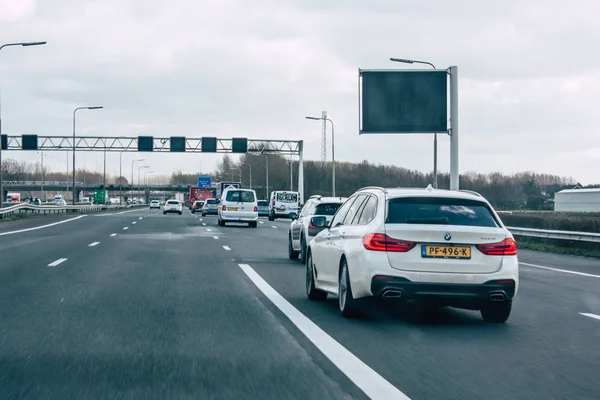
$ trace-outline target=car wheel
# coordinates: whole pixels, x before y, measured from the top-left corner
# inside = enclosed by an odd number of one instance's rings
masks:
[[[253,228],[257,228],[257,223],[255,220],[254,222],[250,222],[249,226]]]
[[[163,211],[163,215],[166,215],[166,211]]]
[[[339,311],[341,315],[347,318],[356,316],[358,314],[357,305],[357,300],[353,298],[349,276],[347,262],[344,258],[341,265],[338,282],[338,305]]]
[[[182,215],[182,212],[181,211],[177,214]]]
[[[289,240],[288,241],[288,255],[289,259],[295,260],[298,258],[299,252],[298,252],[293,249],[291,235],[288,235]]]
[[[512,301],[507,301],[503,302],[489,302],[482,307],[480,311],[483,319],[487,322],[492,323],[503,323],[507,321],[510,315],[512,307]]]
[[[303,264],[304,263],[306,262],[307,250],[307,246],[304,237],[304,235],[301,235],[301,243],[300,256],[300,260]]]
[[[306,274],[306,289],[307,297],[311,300],[323,301],[326,300],[328,293],[315,288],[314,279],[314,266],[311,253],[309,251],[307,257],[305,276]]]

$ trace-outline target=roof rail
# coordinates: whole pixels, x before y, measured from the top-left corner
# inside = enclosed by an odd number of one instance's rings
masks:
[[[309,197],[309,199],[316,198],[321,198],[322,196],[323,195],[319,195],[317,194],[318,195],[313,195]]]
[[[475,195],[479,197],[484,197],[481,194],[475,191],[462,189],[458,191],[468,193]]]
[[[357,190],[358,191],[366,190],[371,189],[382,190],[380,191],[386,192],[386,189],[382,187],[376,186],[366,186],[368,187],[364,187]]]

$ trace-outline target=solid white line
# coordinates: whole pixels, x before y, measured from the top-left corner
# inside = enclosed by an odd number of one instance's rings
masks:
[[[92,243],[91,243],[87,246],[92,247],[97,246],[100,242],[94,242]]]
[[[202,226],[206,226],[207,224],[206,223],[202,223]]]
[[[584,316],[600,320],[600,315],[598,315],[590,313],[578,313]]]
[[[214,236],[213,235],[214,239],[219,239],[219,237],[218,236]]]
[[[600,278],[600,275],[596,275],[592,274],[569,270],[554,268],[539,265],[522,262],[518,262],[521,264],[526,266],[531,267],[548,270],[576,275],[585,276],[587,277]]]
[[[137,222],[138,221],[133,221],[132,224],[136,224]]]
[[[270,226],[273,228],[278,228],[275,226]]]
[[[118,233],[114,233],[109,236],[113,237],[117,235],[117,234]]]
[[[69,222],[83,218],[87,216],[88,215],[82,215],[77,217],[66,220],[53,223],[41,226],[13,231],[5,232],[0,233],[0,236],[8,235],[18,233],[31,231],[45,228]]]
[[[55,261],[47,265],[49,267],[53,267],[57,266],[62,263],[68,260],[67,258],[60,258]]]
[[[221,246],[227,251],[231,251],[231,248],[227,246]]]
[[[371,399],[384,399],[411,400],[407,396],[382,377],[320,328],[312,321],[293,306],[255,272],[249,264],[237,264],[264,295],[289,318],[292,323],[344,374]]]
[[[125,230],[129,229],[129,227],[124,227],[123,230]]]
[[[127,213],[139,211],[137,210],[138,209],[134,210],[125,211],[117,213],[118,214],[122,214]]]
[[[208,229],[207,227],[207,231],[210,232],[213,230],[209,228]]]

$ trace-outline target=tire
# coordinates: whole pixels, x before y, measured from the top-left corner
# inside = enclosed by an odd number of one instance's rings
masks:
[[[327,297],[328,293],[315,288],[314,279],[314,265],[312,261],[312,256],[310,252],[308,252],[305,272],[306,288],[307,297],[311,300],[316,301],[325,301]]]
[[[289,259],[293,260],[297,260],[298,258],[299,252],[298,252],[293,249],[291,235],[288,235],[288,255]]]
[[[204,217],[207,215],[203,213],[201,214],[203,218]]]
[[[346,318],[354,317],[358,315],[358,307],[357,300],[353,298],[347,264],[347,262],[344,258],[341,263],[338,284],[338,308],[341,315]]]
[[[195,212],[195,210],[192,209],[191,212],[193,215]]]
[[[301,243],[300,258],[300,262],[304,264],[305,262],[306,264],[307,256],[307,246],[304,237],[303,233],[301,236]]]
[[[177,213],[180,215],[182,215],[182,212]]]
[[[253,228],[257,228],[257,222],[255,221],[256,222],[251,222],[250,221],[249,226]]]
[[[508,319],[510,315],[512,307],[512,301],[506,301],[504,302],[489,302],[483,306],[480,312],[485,322],[492,323],[505,323]]]
[[[270,221],[274,221],[274,217],[273,216],[269,214],[268,219]]]

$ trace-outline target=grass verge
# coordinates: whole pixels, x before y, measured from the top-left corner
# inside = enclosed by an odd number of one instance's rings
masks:
[[[515,235],[518,248],[547,252],[558,254],[573,255],[597,258],[600,258],[600,244],[589,242],[573,241],[528,237]]]

